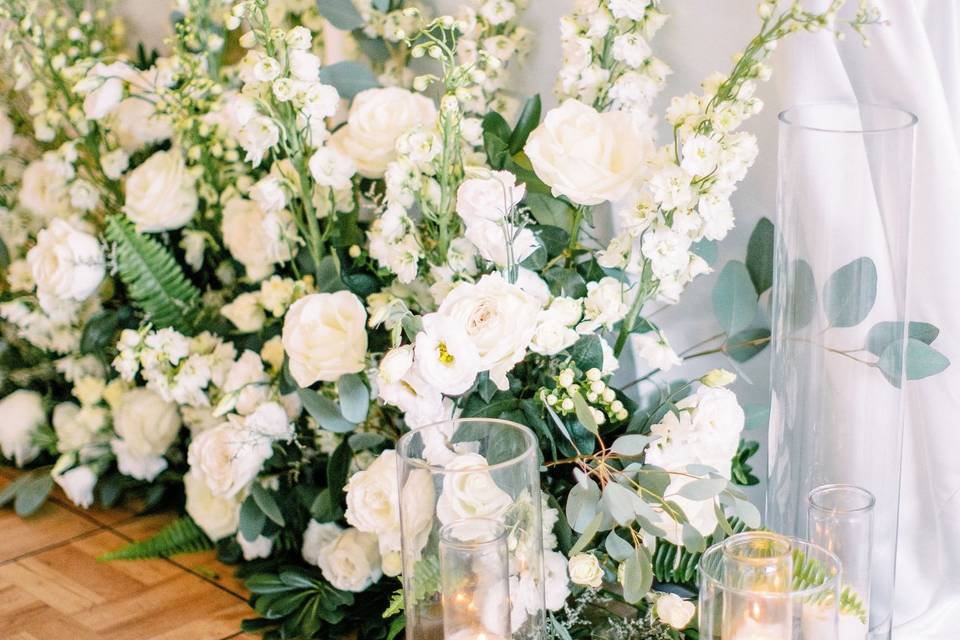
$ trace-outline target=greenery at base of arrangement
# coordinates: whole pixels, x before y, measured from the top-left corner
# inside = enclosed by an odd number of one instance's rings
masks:
[[[183,516],[165,526],[153,536],[145,540],[133,542],[119,549],[100,555],[97,559],[101,561],[124,560],[133,560],[163,557],[169,557],[180,554],[197,552],[214,548],[214,544],[189,516]]]

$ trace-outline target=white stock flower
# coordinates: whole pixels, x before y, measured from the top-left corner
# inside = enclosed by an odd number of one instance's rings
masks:
[[[493,171],[488,177],[471,178],[464,181],[458,188],[456,207],[457,212],[468,226],[477,221],[500,222],[525,197],[525,184],[516,185],[515,175],[507,171]]]
[[[47,415],[44,409],[42,396],[35,391],[19,389],[4,397],[0,402],[0,450],[7,459],[13,461],[19,468],[30,462],[40,453],[40,449],[34,442],[34,437],[38,429],[47,422]]]
[[[690,137],[682,146],[682,156],[681,167],[689,174],[695,176],[706,176],[713,172],[717,166],[721,155],[721,144],[716,140],[707,136],[698,134]]]
[[[181,420],[176,403],[166,401],[155,392],[145,388],[135,388],[123,394],[113,412],[113,427],[118,437],[111,442],[111,446],[117,456],[121,471],[134,477],[150,480],[167,466],[162,456],[175,440],[181,426]]]
[[[482,455],[474,453],[462,453],[454,457],[445,466],[442,489],[437,504],[437,517],[445,525],[459,520],[473,518],[485,518],[499,520],[513,504],[512,498],[497,485],[487,468],[488,462]]]
[[[336,588],[344,591],[363,592],[382,577],[381,561],[376,535],[362,532],[355,528],[348,528],[324,548],[317,559],[316,563],[325,578]]]
[[[682,359],[676,354],[667,341],[666,337],[660,332],[652,332],[630,336],[638,355],[652,368],[667,371],[682,363]]]
[[[97,482],[98,478],[94,470],[88,465],[75,466],[64,472],[57,468],[61,466],[61,461],[70,462],[72,457],[60,457],[51,474],[52,479],[62,488],[68,499],[76,505],[85,509],[92,505],[94,498],[94,488]]]
[[[75,227],[63,219],[54,219],[49,226],[38,234],[36,245],[26,254],[39,295],[52,297],[58,300],[81,302],[97,290],[105,274],[105,261],[102,247],[95,237]]]
[[[615,60],[625,63],[628,67],[637,68],[642,66],[644,62],[651,54],[651,50],[649,44],[644,40],[642,36],[636,33],[627,33],[615,37],[613,42],[612,53]]]
[[[305,50],[292,50],[288,52],[288,63],[290,74],[297,80],[305,82],[314,82],[318,80],[321,61],[319,57]]]
[[[141,232],[156,232],[181,228],[193,218],[198,206],[198,197],[194,178],[188,170],[180,154],[175,150],[159,151],[130,173],[125,184],[125,202],[123,210]]]
[[[449,293],[437,311],[439,315],[446,316],[458,322],[475,347],[480,357],[481,369],[489,371],[491,380],[502,390],[508,387],[506,375],[525,355],[536,328],[534,320],[540,309],[540,304],[531,296],[515,285],[510,284],[498,274],[490,274],[482,277],[477,283],[461,283]]]
[[[357,171],[357,166],[352,158],[334,147],[326,146],[318,149],[311,157],[308,164],[311,174],[318,185],[338,190],[349,189],[352,184],[352,178]]]
[[[254,115],[241,128],[238,135],[238,141],[246,153],[245,161],[250,163],[255,167],[259,166],[267,152],[279,143],[280,135],[280,129],[271,118],[260,115]]]
[[[568,565],[568,569],[570,580],[575,584],[595,588],[599,588],[602,584],[604,573],[596,556],[588,553],[579,553],[570,558]]]
[[[214,541],[222,539],[235,533],[239,525],[240,497],[226,498],[213,494],[202,479],[191,471],[183,476],[184,487],[186,495],[186,511],[201,529]]]
[[[628,114],[619,111],[599,113],[590,106],[569,98],[558,107],[549,111],[543,121],[531,134],[525,146],[525,150],[538,177],[550,186],[554,195],[567,197],[575,203],[583,205],[594,205],[623,198],[638,179],[653,148],[651,140],[637,130]]]
[[[289,261],[294,253],[293,248],[298,242],[295,223],[289,211],[283,210],[273,213],[265,212],[256,202],[237,197],[230,200],[224,207],[222,221],[223,242],[234,258],[245,266],[249,279],[257,281],[269,276],[273,269],[273,265]]]
[[[643,21],[647,8],[650,4],[650,0],[610,0],[609,5],[610,11],[615,18],[619,19],[624,18],[636,21]]]
[[[391,160],[396,157],[395,145],[401,135],[417,126],[433,128],[436,118],[436,108],[431,100],[423,96],[395,87],[369,89],[361,92],[355,96],[349,112],[347,123],[333,135],[332,143],[355,161],[361,175],[368,178],[381,178]]]
[[[598,281],[587,283],[588,294],[584,302],[584,322],[577,328],[581,333],[594,331],[598,327],[602,326],[610,331],[615,324],[624,318],[629,309],[626,299],[624,284],[615,278],[607,276]]]
[[[676,629],[681,630],[687,627],[694,616],[696,612],[696,605],[679,597],[678,595],[670,593],[664,593],[658,597],[655,606],[657,616],[660,621]]]
[[[467,334],[464,326],[453,319],[437,313],[432,313],[423,317],[423,330],[417,334],[415,352],[417,370],[426,382],[446,395],[458,395],[465,392],[472,386],[481,367],[481,360],[476,346]]]
[[[344,374],[361,372],[364,368],[367,348],[366,313],[362,301],[347,290],[333,293],[311,294],[300,299],[291,306],[284,320],[282,335],[284,349],[288,356],[290,373],[301,387],[307,387],[317,381],[335,382]]]

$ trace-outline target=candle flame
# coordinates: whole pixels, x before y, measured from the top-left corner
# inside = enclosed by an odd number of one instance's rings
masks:
[[[753,602],[751,606],[750,612],[753,619],[759,621],[761,618],[762,610],[760,604],[757,602]]]

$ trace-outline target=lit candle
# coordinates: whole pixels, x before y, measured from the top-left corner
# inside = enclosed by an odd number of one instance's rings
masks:
[[[791,635],[789,630],[785,630],[782,625],[759,622],[751,618],[747,618],[741,625],[736,628],[729,640],[791,640]]]
[[[445,636],[445,640],[509,640],[501,635],[491,633],[485,630],[475,630],[465,629],[451,635]]]

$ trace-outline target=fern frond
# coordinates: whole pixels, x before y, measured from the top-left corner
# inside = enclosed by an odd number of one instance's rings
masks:
[[[798,550],[793,550],[793,589],[799,591],[817,587],[822,584],[830,577],[817,560],[808,557]],[[866,623],[867,617],[866,609],[859,595],[852,588],[844,586],[840,598],[840,610],[841,614],[856,616],[861,622]]]
[[[149,322],[156,328],[172,327],[181,331],[189,331],[199,307],[200,292],[186,277],[172,254],[159,242],[153,238],[137,232],[132,222],[122,214],[115,214],[108,217],[106,223],[106,236],[114,245],[114,251],[118,272],[127,289],[130,298],[146,315]]]
[[[124,560],[131,560],[164,557],[212,549],[215,545],[190,517],[184,516],[165,526],[152,537],[142,541],[133,542],[119,549],[100,555],[97,559],[101,561]]]
[[[697,590],[699,564],[702,553],[692,553],[683,548],[672,544],[661,539],[657,541],[657,545],[652,560],[654,576],[659,582],[670,583],[680,585],[692,591]],[[747,530],[746,524],[736,518],[729,518],[728,522],[735,533],[740,533]],[[706,537],[706,549],[726,536],[722,533]]]

